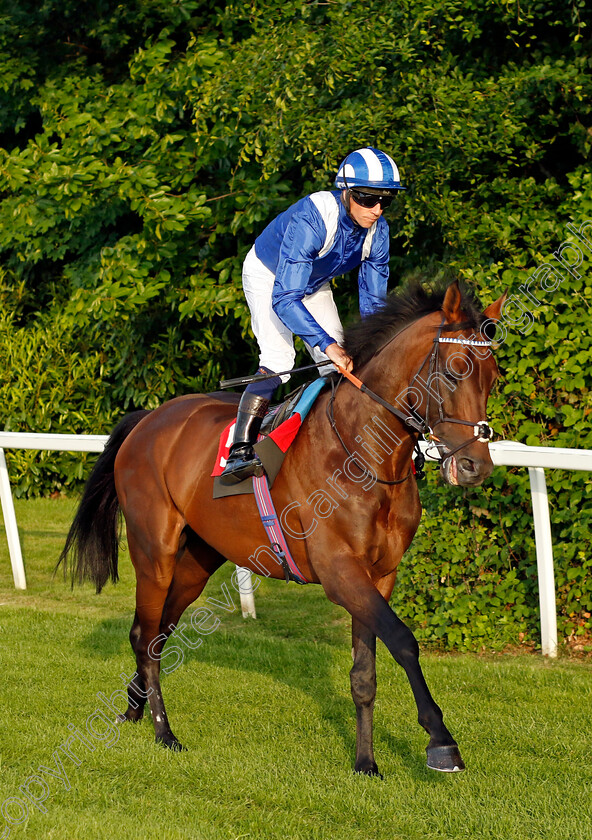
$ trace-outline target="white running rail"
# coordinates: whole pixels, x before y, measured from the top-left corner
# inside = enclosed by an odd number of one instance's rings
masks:
[[[545,469],[558,469],[592,471],[592,450],[529,446],[511,441],[498,441],[490,444],[491,458],[496,465],[527,467],[529,471],[534,521],[540,604],[542,653],[550,657],[557,656],[557,624],[552,542]],[[26,588],[26,579],[4,450],[10,448],[42,450],[102,452],[108,436],[102,435],[49,434],[0,432],[0,495],[15,586],[18,590]],[[239,576],[243,617],[256,614],[250,574]],[[424,451],[427,445],[421,444]]]
[[[551,657],[557,657],[557,625],[553,551],[547,489],[544,469],[558,469],[592,471],[592,450],[583,450],[566,448],[529,446],[513,441],[497,441],[489,444],[491,456],[495,465],[528,467],[529,473],[535,533],[541,627],[541,646],[542,654]],[[425,452],[426,445],[421,444]]]
[[[59,434],[0,432],[0,496],[14,580],[15,588],[26,590],[26,579],[12,495],[9,480],[4,449],[10,448],[42,450],[86,452],[102,452],[108,439],[108,435]],[[250,570],[244,569],[248,574],[237,575],[242,613],[244,617],[251,616],[256,619],[255,603]]]

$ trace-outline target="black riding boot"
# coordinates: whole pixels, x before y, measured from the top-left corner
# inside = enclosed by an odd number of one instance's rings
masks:
[[[247,391],[242,396],[239,404],[234,435],[234,441],[230,449],[228,461],[220,477],[220,482],[224,485],[230,485],[235,484],[252,475],[261,475],[263,470],[261,462],[253,450],[262,421],[269,405],[270,400]]]

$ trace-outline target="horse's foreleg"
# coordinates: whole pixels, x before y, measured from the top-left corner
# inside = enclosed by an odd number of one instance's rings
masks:
[[[376,665],[375,661],[376,645],[376,636],[355,618],[352,618],[352,652],[354,663],[350,673],[351,692],[356,709],[356,750],[355,771],[369,775],[380,775],[374,758],[373,747],[373,714],[376,691]]]
[[[356,563],[346,564],[340,563],[340,574],[323,584],[329,598],[343,607],[383,642],[393,657],[405,669],[417,706],[419,724],[431,735],[427,750],[428,766],[434,769],[450,772],[465,769],[456,742],[444,723],[442,711],[432,698],[419,663],[419,647],[413,633],[396,615],[365,573]]]

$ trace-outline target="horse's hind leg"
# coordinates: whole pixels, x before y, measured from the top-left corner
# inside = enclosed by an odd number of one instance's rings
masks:
[[[136,671],[127,687],[128,699],[128,706],[126,712],[121,715],[121,720],[128,720],[134,722],[139,721],[143,716],[144,709],[147,698],[147,694],[143,680]],[[130,643],[137,658],[137,647],[140,637],[140,623],[137,611],[135,611],[134,620],[129,635]]]
[[[158,659],[166,640],[171,634],[184,610],[199,597],[211,575],[225,562],[224,558],[208,546],[190,529],[186,529],[183,534],[174,569],[174,576],[166,594],[159,625],[159,644],[149,647],[150,658],[154,658],[158,649]],[[130,633],[130,641],[138,663],[138,672],[128,687],[128,709],[123,717],[128,720],[137,721],[142,717],[146,701],[152,693],[146,684],[141,672],[140,662],[142,658],[141,631],[140,621],[137,610]],[[162,709],[153,714],[157,740],[174,749],[180,749],[180,744],[169,729],[170,736],[164,737],[159,734],[157,715],[167,722],[166,712],[162,703]]]
[[[147,696],[154,724],[156,740],[173,749],[182,749],[170,728],[164,705],[160,683],[160,657],[166,637],[160,631],[163,609],[172,580],[178,551],[181,521],[163,528],[163,537],[157,542],[151,542],[145,533],[139,538],[128,522],[127,535],[130,554],[136,573],[136,616],[130,637],[135,650],[138,676],[135,681],[141,693]],[[133,693],[128,693],[132,710]]]
[[[175,629],[182,614],[200,595],[212,574],[227,560],[203,541],[191,530],[187,528],[185,548],[176,566],[173,579],[166,598],[161,621],[160,632],[168,637]],[[185,636],[184,641],[188,643]]]
[[[350,673],[351,692],[356,709],[356,758],[354,771],[368,775],[380,775],[374,758],[373,745],[373,714],[376,691],[376,636],[368,628],[355,618],[352,618],[352,651],[354,663]]]

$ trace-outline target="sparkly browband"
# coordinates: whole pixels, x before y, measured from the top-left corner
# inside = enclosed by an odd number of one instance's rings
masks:
[[[489,341],[484,341],[456,338],[444,337],[440,337],[436,340],[440,342],[450,343],[454,343],[463,345],[474,346],[478,346],[491,347],[493,342]]]

